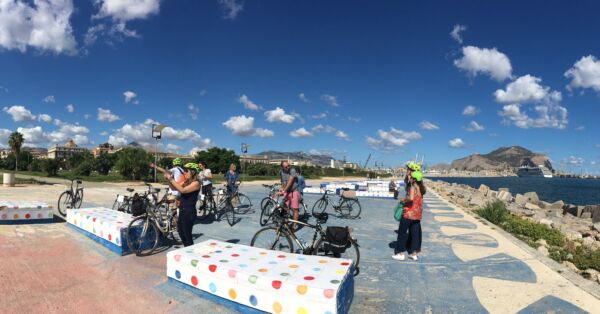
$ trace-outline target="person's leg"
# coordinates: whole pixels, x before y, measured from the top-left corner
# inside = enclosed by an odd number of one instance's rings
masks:
[[[298,220],[299,216],[299,201],[300,195],[298,191],[295,191],[290,194],[292,194],[291,199],[291,206],[293,213],[293,218],[294,220]],[[294,229],[296,229],[297,225],[298,224],[294,224]]]
[[[184,224],[185,224],[184,220],[185,220],[184,216],[184,212],[183,210],[179,210],[179,212],[177,220],[177,228],[178,234],[181,240],[182,244],[184,244],[185,246],[186,240],[186,235],[184,231]]]
[[[188,243],[187,247],[194,244],[193,237],[193,229],[194,223],[197,217],[197,210],[193,209],[189,211],[188,224],[186,227],[187,229],[186,231],[187,235]]]
[[[182,217],[181,221],[183,225],[182,226],[182,235],[183,233],[182,241],[184,246],[189,246],[193,244],[192,233],[193,224],[195,215],[195,210],[183,209],[184,210],[180,210],[180,214]]]
[[[402,217],[399,224],[397,240],[394,252],[394,254],[402,253],[407,250],[406,249],[406,245],[408,237],[408,222],[409,221]]]
[[[409,229],[409,233],[411,234],[410,251],[409,253],[412,255],[416,255],[421,250],[422,236],[422,232],[421,225],[419,220],[415,220],[417,221],[411,221],[411,223]]]

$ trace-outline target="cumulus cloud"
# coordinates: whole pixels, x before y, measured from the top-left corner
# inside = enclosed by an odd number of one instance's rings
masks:
[[[63,54],[73,55],[77,53],[76,41],[73,35],[73,30],[69,21],[73,12],[73,4],[72,0],[36,0],[32,1],[18,0],[2,0],[0,3],[0,47],[10,50],[18,50],[24,53],[30,47],[39,51],[48,51],[58,54]]]
[[[0,129],[0,148],[5,148],[7,147],[8,139],[12,131],[7,129]]]
[[[486,48],[480,48],[472,46],[467,46],[462,48],[463,57],[462,58],[454,60],[454,65],[461,70],[465,71],[469,76],[474,77],[480,74],[486,74],[496,81],[503,81],[512,77],[512,67],[509,58],[504,53],[500,52],[495,48],[490,49]]]
[[[311,130],[316,133],[320,132],[331,133],[336,131],[336,129],[331,126],[327,125],[317,124],[319,125],[314,126]]]
[[[310,102],[306,95],[304,93],[300,93],[299,92],[298,97],[301,101],[305,103],[309,103]]]
[[[422,129],[427,130],[438,130],[439,128],[438,126],[428,121],[423,121],[419,123],[419,127]]]
[[[39,115],[38,116],[38,120],[41,121],[48,123],[52,123],[52,117],[50,115],[46,114],[41,114]]]
[[[541,105],[534,106],[533,112],[537,113],[537,117],[532,118],[526,110],[521,110],[522,106],[519,104],[510,104],[508,105],[504,105],[502,109],[498,114],[504,118],[503,122],[506,124],[513,124],[518,127],[523,129],[534,128],[550,128],[565,129],[568,123],[568,113],[566,108],[555,104]]]
[[[563,159],[563,161],[565,164],[574,165],[580,165],[584,164],[585,160],[581,157],[571,155],[567,158]]]
[[[142,123],[130,124],[125,124],[109,136],[108,142],[113,145],[119,147],[124,146],[133,141],[137,142],[144,146],[149,146],[153,144],[153,139],[151,135],[152,127],[153,124],[160,124],[152,119],[148,119]],[[162,132],[162,138],[168,140],[175,140],[184,142],[189,141],[199,149],[205,149],[211,146],[212,144],[211,140],[203,137],[195,131],[188,128],[182,129],[177,129],[170,127],[165,127]]]
[[[170,143],[166,145],[166,149],[167,151],[176,153],[180,151],[181,149],[181,147],[172,143]]]
[[[55,103],[55,97],[53,95],[49,95],[42,99],[44,100],[41,101],[48,103]]]
[[[24,139],[28,146],[34,146],[42,144],[58,144],[66,142],[67,139],[71,138],[76,144],[81,145],[89,144],[89,140],[87,136],[89,129],[83,126],[71,124],[65,124],[51,132],[45,132],[41,126],[37,126],[28,128],[19,127],[17,131],[23,134]]]
[[[219,4],[221,4],[221,6],[225,14],[224,14],[223,18],[226,19],[234,20],[237,16],[243,9],[243,5],[244,5],[242,1],[232,0],[218,0]]]
[[[37,119],[37,117],[31,113],[31,111],[27,109],[23,106],[18,105],[14,105],[14,106],[9,107],[5,107],[4,106],[3,111],[10,115],[11,115],[13,121],[18,122],[20,122],[33,121]]]
[[[293,115],[285,113],[284,109],[280,108],[281,107],[276,107],[276,109],[268,111],[267,110],[264,114],[268,122],[292,123],[295,119]]]
[[[467,105],[463,110],[462,114],[466,116],[473,116],[479,113],[480,112],[478,108],[474,106],[470,105]]]
[[[346,141],[350,141],[350,138],[348,134],[340,130],[337,130],[335,135],[336,137]]]
[[[137,95],[135,92],[131,91],[128,90],[123,93],[125,103],[130,103],[130,102],[134,104],[139,104],[139,100],[137,100]]]
[[[454,148],[462,148],[466,146],[466,143],[460,138],[453,138],[455,139],[451,139],[448,143],[449,147]]]
[[[200,109],[196,106],[192,104],[189,104],[187,108],[188,108],[188,113],[192,120],[197,120]]]
[[[339,107],[340,106],[338,102],[337,96],[329,95],[330,94],[325,94],[321,96],[321,100],[322,100],[328,104],[335,107]]]
[[[112,113],[110,109],[97,108],[97,112],[98,110],[97,116],[97,120],[103,122],[113,122],[121,119],[120,118],[119,116]]]
[[[537,77],[528,74],[518,78],[506,86],[506,90],[498,89],[494,94],[497,102],[504,103],[515,103],[538,102],[548,97],[553,101],[560,101],[562,97],[560,92],[556,91],[551,92],[549,87],[540,85],[541,79]]]
[[[453,29],[450,33],[450,36],[460,44],[464,43],[460,33],[466,31],[467,27],[463,25],[457,24],[455,25],[454,25]]]
[[[391,127],[390,131],[378,130],[377,135],[379,137],[375,138],[368,136],[366,140],[368,146],[374,149],[379,150],[393,150],[403,146],[407,144],[411,141],[421,139],[421,135],[417,132],[413,131],[408,132]]]
[[[261,110],[262,108],[262,107],[253,102],[244,94],[243,95],[239,97],[238,101],[244,105],[244,108],[251,110]]]
[[[309,116],[313,119],[323,119],[327,118],[328,114],[327,110],[326,112],[324,112],[314,115]]]
[[[573,67],[566,71],[563,75],[572,81],[567,85],[567,89],[571,90],[575,88],[591,88],[600,94],[600,61],[596,59],[594,55],[589,55],[583,57],[574,64]]]
[[[74,106],[72,104],[68,104],[65,108],[67,112],[71,113],[74,112]]]
[[[474,132],[481,131],[485,130],[484,126],[480,124],[475,121],[471,121],[470,123],[465,129],[470,132]]]
[[[250,136],[267,137],[271,137],[275,134],[273,131],[266,129],[258,128],[254,128],[254,117],[242,115],[240,116],[234,116],[230,117],[227,121],[221,123],[232,132],[232,134],[240,136]]]
[[[303,127],[298,129],[297,129],[290,132],[290,136],[297,138],[305,138],[312,137],[313,135],[313,133],[307,130]]]

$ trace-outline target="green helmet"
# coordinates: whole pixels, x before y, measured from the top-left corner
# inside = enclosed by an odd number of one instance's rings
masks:
[[[200,170],[198,164],[193,162],[189,162],[184,165],[184,169],[192,169],[196,171],[197,172],[201,171]]]
[[[181,164],[183,163],[181,158],[175,158],[175,160],[174,158],[172,162],[173,166],[183,165]]]
[[[412,161],[408,161],[406,165],[408,169],[410,169],[412,171],[421,171],[421,166],[419,164]]]
[[[423,180],[423,175],[421,171],[413,171],[411,174],[412,178],[419,182]]]

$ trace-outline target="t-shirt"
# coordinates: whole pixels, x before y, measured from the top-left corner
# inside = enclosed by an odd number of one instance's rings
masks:
[[[202,185],[204,186],[208,185],[212,183],[213,182],[209,179],[208,178],[211,174],[211,170],[207,168],[200,172],[200,177],[202,181]]]
[[[296,168],[291,168],[289,172],[290,173],[286,173],[282,170],[280,174],[281,176],[281,180],[282,188],[286,186],[290,177],[290,176],[294,178],[293,182],[291,186],[287,191],[288,192],[293,192],[298,190],[298,175],[295,169]]]
[[[182,169],[179,167],[175,167],[169,170],[170,173],[173,177],[176,182],[180,183],[180,182],[183,177],[183,169]],[[173,195],[177,196],[181,193],[179,191],[170,188],[169,191],[171,195]]]
[[[232,174],[229,170],[225,173],[225,177],[227,184],[228,187],[232,188],[234,187],[236,182],[238,179],[238,175],[237,171]]]

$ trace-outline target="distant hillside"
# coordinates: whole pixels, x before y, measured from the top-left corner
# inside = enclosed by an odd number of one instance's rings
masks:
[[[288,152],[268,151],[267,151],[256,154],[256,155],[261,156],[267,155],[269,159],[285,159],[289,158],[290,159],[301,160],[301,159],[310,161],[314,164],[319,166],[326,167],[330,165],[330,161],[333,157],[326,155],[318,155],[308,154],[300,152]]]
[[[511,147],[501,147],[487,154],[482,155],[478,154],[474,154],[461,159],[456,160],[451,163],[450,167],[454,169],[471,171],[490,170],[502,170],[520,167],[522,163],[528,159],[530,159],[534,165],[544,165],[551,170],[553,169],[549,159],[544,154],[538,154],[519,146],[513,146]]]

